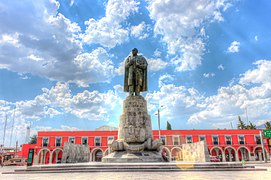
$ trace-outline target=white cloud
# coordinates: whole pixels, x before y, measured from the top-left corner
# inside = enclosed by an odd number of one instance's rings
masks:
[[[53,118],[54,116],[62,114],[61,112],[57,111],[58,110],[51,108],[47,108],[49,109],[45,110],[45,114],[50,116],[50,118]]]
[[[122,63],[119,63],[118,68],[115,69],[117,70],[115,70],[118,75],[123,75],[124,73],[124,61],[120,62]]]
[[[181,42],[183,43],[179,45],[179,42],[173,45],[171,42],[171,44],[176,47],[180,47],[183,49],[179,50],[183,53],[181,56],[177,55],[172,59],[171,58],[171,62],[175,65],[176,65],[176,70],[179,71],[187,71],[196,69],[199,65],[201,65],[202,56],[203,56],[205,50],[205,46],[202,39],[200,38],[192,38],[188,41],[190,42]]]
[[[254,37],[255,41],[258,41],[258,36],[256,36]]]
[[[160,52],[157,48],[154,52],[154,57],[160,57],[161,55],[161,50]]]
[[[69,88],[69,85],[66,83],[61,83],[57,82],[55,86],[50,89],[44,88],[42,89],[43,93],[42,96],[49,101],[51,106],[60,108],[65,109],[65,108],[70,106],[71,104],[71,100],[70,100],[72,96],[71,91]]]
[[[86,90],[80,93],[72,95],[68,83],[58,83],[50,89],[44,88],[42,89],[43,93],[37,96],[32,100],[20,101],[13,103],[6,102],[2,101],[0,103],[0,114],[4,115],[4,111],[7,111],[10,116],[12,113],[12,107],[16,107],[16,115],[19,119],[28,120],[37,120],[41,119],[45,117],[51,117],[58,115],[68,113],[72,114],[80,118],[85,118],[91,120],[108,120],[117,117],[121,114],[121,110],[122,102],[121,98],[123,99],[125,98],[125,94],[122,87],[118,85],[114,86],[114,90],[110,90],[104,93],[101,93],[97,91],[93,91],[91,92]]]
[[[148,37],[149,36],[148,32],[149,28],[148,27],[145,23],[144,20],[143,22],[136,26],[132,26],[131,29],[131,35],[136,38],[140,39],[144,39]]]
[[[163,0],[159,1],[151,0],[149,2],[148,9],[150,13],[150,18],[155,21],[154,32],[157,35],[162,35],[162,40],[167,43],[168,48],[168,52],[171,54],[176,55],[174,59],[172,59],[172,63],[176,65],[176,70],[181,71],[193,70],[198,67],[201,63],[202,57],[205,51],[205,47],[204,40],[206,38],[205,33],[203,26],[205,22],[222,21],[224,20],[220,11],[224,11],[230,6],[229,1],[213,1],[205,0],[191,1],[181,0],[177,1],[173,0]]]
[[[216,127],[220,123],[225,122],[229,122],[233,121],[237,122],[237,116],[240,115],[246,118],[245,111],[247,108],[248,112],[249,121],[256,123],[259,121],[264,120],[270,118],[271,114],[271,84],[270,77],[271,73],[270,69],[271,61],[264,60],[256,61],[257,68],[248,71],[241,75],[239,83],[231,86],[219,88],[217,94],[206,98],[202,104],[202,109],[198,112],[191,115],[188,121],[190,123],[210,122],[216,124]],[[252,86],[245,87],[244,84],[249,84]]]
[[[147,102],[148,100],[149,105],[148,106],[150,112],[158,109],[155,109],[155,104],[165,105],[165,109],[161,112],[163,116],[164,117],[168,117],[165,119],[170,120],[172,120],[181,122],[181,121],[185,122],[186,121],[185,117],[191,115],[189,114],[195,113],[199,109],[198,104],[202,101],[202,97],[196,89],[192,88],[187,88],[183,86],[177,86],[173,84],[163,84],[165,85],[161,86],[159,91],[156,91],[152,93],[148,93],[146,96]],[[165,77],[161,77],[161,79],[167,78],[166,79],[170,78],[169,76],[165,75]],[[151,112],[149,113],[152,114]]]
[[[173,76],[168,74],[163,74],[165,75],[160,76],[158,81],[159,85],[160,88],[165,85],[168,84],[174,80],[174,77]]]
[[[112,78],[113,78],[115,74],[115,70],[113,66],[113,62],[111,60],[109,55],[104,48],[98,48],[89,53],[84,53],[80,54],[74,59],[74,63],[78,68],[76,71],[76,79],[72,80],[74,82],[83,86],[87,86],[88,83],[107,82]]]
[[[68,83],[58,83],[50,89],[44,88],[42,89],[43,93],[37,96],[33,100],[20,101],[13,103],[0,100],[0,116],[5,118],[5,114],[7,114],[8,120],[8,125],[10,128],[14,110],[15,109],[15,126],[14,132],[17,132],[21,143],[25,141],[25,130],[27,125],[29,125],[29,122],[36,121],[40,120],[44,118],[53,118],[58,115],[63,114],[71,114],[76,116],[79,118],[84,118],[90,120],[101,120],[114,122],[118,122],[119,117],[122,112],[122,103],[126,96],[123,91],[123,87],[119,85],[114,86],[114,89],[103,93],[96,91],[91,92],[86,90],[82,92],[72,95]],[[65,124],[59,128],[51,127],[45,127],[41,128],[37,127],[32,128],[31,134],[41,130],[79,130],[75,127],[68,128]],[[7,132],[7,138],[11,133],[9,127],[9,132]],[[4,118],[1,118],[0,123],[4,123]],[[0,138],[2,138],[2,134],[0,134]],[[0,126],[0,130],[4,130],[1,128]]]
[[[113,111],[118,107],[121,107],[121,100],[116,96],[115,95],[113,91],[109,91],[106,93],[100,93],[96,91],[91,92],[87,91],[83,91],[82,93],[79,93],[72,98],[72,104],[73,110],[72,108],[71,113],[81,118],[85,118],[93,120],[109,120],[116,112]]]
[[[18,38],[19,40],[19,34],[17,33],[13,33],[15,34],[2,34],[2,36],[0,40],[0,44],[9,44],[14,46],[18,48],[19,47],[18,40],[19,42]]]
[[[87,26],[83,39],[84,41],[85,42],[90,44],[95,43],[99,44],[105,47],[112,48],[123,43],[123,42],[127,40],[129,33],[127,29],[123,27],[122,26],[121,24],[130,14],[138,11],[138,8],[139,2],[122,0],[109,0],[106,5],[106,16],[98,20],[96,20],[92,18],[85,22]]]
[[[68,5],[73,6],[74,2],[74,0],[70,0],[70,4]]]
[[[75,83],[81,86],[88,86],[88,84],[100,82],[109,82],[114,76],[115,72],[111,58],[108,54],[105,49],[101,48],[94,49],[90,52],[84,52],[82,47],[81,38],[82,36],[80,27],[75,23],[72,22],[57,11],[59,7],[59,3],[54,1],[42,1],[42,3],[28,1],[26,2],[16,3],[10,2],[4,3],[0,3],[0,5],[3,10],[0,14],[0,35],[1,54],[0,59],[0,68],[4,68],[22,75],[29,74],[47,78],[51,80]],[[127,12],[122,13],[127,14]]]
[[[261,86],[256,88],[247,89],[239,85],[235,85],[231,87],[223,87],[219,89],[217,95],[211,96],[205,99],[204,108],[200,111],[190,116],[188,122],[194,124],[192,123],[209,122],[215,123],[222,122],[229,122],[233,121],[237,122],[237,116],[240,115],[245,118],[245,110],[247,107],[248,111],[249,120],[253,122],[264,119],[270,117],[271,113],[270,114],[271,106],[271,100],[270,96],[266,98],[266,86]],[[271,90],[269,85],[268,89],[270,94]]]
[[[237,41],[233,41],[230,46],[229,48],[228,46],[228,52],[233,53],[239,52],[240,44],[241,43]]]
[[[252,70],[249,70],[241,77],[240,82],[242,84],[259,83],[271,83],[271,61],[269,60],[261,60],[257,61],[253,64],[257,65],[257,68]]]
[[[202,75],[206,78],[214,77],[215,75],[215,73],[205,73]]]
[[[223,71],[225,69],[223,65],[221,64],[217,67],[218,69]]]
[[[168,63],[164,61],[159,58],[158,59],[154,59],[150,58],[152,59],[147,59],[148,65],[149,70],[152,71],[158,71],[165,68],[166,67]]]

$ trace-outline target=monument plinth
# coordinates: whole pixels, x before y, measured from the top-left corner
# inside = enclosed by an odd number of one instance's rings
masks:
[[[107,143],[113,152],[108,155],[102,158],[102,162],[162,162],[163,160],[160,152],[160,148],[162,144],[162,140],[160,139],[153,140],[152,133],[152,128],[150,115],[148,115],[147,107],[147,103],[143,96],[140,95],[140,92],[147,91],[147,63],[146,59],[142,56],[137,56],[137,49],[133,49],[132,54],[126,59],[125,64],[124,89],[125,92],[129,92],[129,96],[124,100],[123,105],[123,112],[119,119],[118,140]]]
[[[120,118],[119,127],[118,139],[120,140],[124,140],[128,143],[141,143],[145,142],[148,138],[152,138],[151,122],[150,117],[147,113],[147,105],[145,99],[141,96],[128,96],[124,102],[123,105],[123,113]]]

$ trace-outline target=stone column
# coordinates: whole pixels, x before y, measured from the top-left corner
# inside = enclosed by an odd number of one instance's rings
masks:
[[[262,152],[258,151],[257,154],[258,152],[259,161],[263,161],[263,159]]]
[[[217,157],[219,155],[218,150],[219,149],[215,149],[216,155]]]
[[[232,162],[232,156],[231,151],[233,151],[228,149],[227,152],[228,150],[229,157],[229,161]]]
[[[239,156],[237,151],[235,154],[235,161],[238,162],[239,160]]]
[[[53,154],[53,152],[49,152],[50,154],[49,160],[49,164],[52,164]]]
[[[60,151],[61,150],[56,150],[56,164],[58,160],[58,155]],[[52,155],[53,157],[53,154]]]
[[[222,162],[225,162],[226,161],[225,156],[225,154],[222,150]]]
[[[241,160],[244,160],[244,150],[243,149],[239,150],[241,151]]]
[[[265,151],[268,162],[270,159],[270,157],[268,151]]]
[[[43,149],[42,154],[42,160],[41,164],[45,164],[46,160],[46,152],[45,154]]]
[[[35,155],[34,154],[33,165],[38,165],[39,163],[39,156]]]

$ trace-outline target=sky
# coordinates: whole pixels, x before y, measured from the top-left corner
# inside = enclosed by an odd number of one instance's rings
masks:
[[[16,139],[21,144],[26,142],[26,127],[31,125],[31,136],[39,131],[62,130],[92,130],[103,125],[118,126],[119,117],[122,113],[122,103],[128,94],[123,92],[123,62],[135,46],[148,62],[148,92],[142,93],[148,103],[148,111],[151,116],[153,129],[158,129],[156,112],[160,107],[161,129],[165,129],[167,120],[171,123],[173,129],[226,129],[236,128],[238,114],[245,121],[259,125],[271,119],[271,10],[271,2],[267,0],[196,0],[192,1],[182,0],[150,0],[146,1],[130,0],[89,0],[16,0],[10,1],[0,0],[0,141],[3,145],[5,119],[7,123],[4,144],[14,146]]]

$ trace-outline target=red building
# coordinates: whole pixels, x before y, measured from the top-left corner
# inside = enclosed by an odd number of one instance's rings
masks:
[[[248,161],[263,161],[263,156],[260,135],[260,130],[161,130],[160,133],[164,144],[163,149],[171,161],[178,160],[182,160],[182,144],[187,143],[192,143],[204,140],[206,141],[211,156],[217,156],[222,161],[241,161],[242,159]],[[27,158],[35,164],[42,164],[57,163],[61,161],[64,144],[65,142],[69,142],[77,144],[83,144],[90,147],[90,161],[100,161],[102,157],[108,154],[108,141],[112,139],[117,139],[118,131],[114,131],[58,131],[38,132],[37,144],[24,144],[22,147],[22,156]],[[263,139],[264,148],[267,153],[267,157],[269,161],[270,150],[267,139]],[[158,138],[159,134],[158,130],[153,130],[153,137],[154,139]]]

